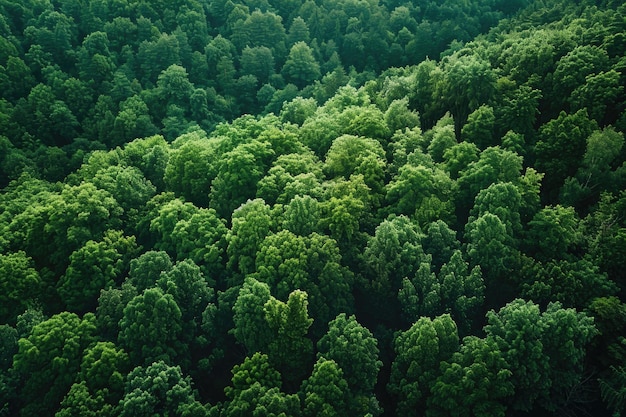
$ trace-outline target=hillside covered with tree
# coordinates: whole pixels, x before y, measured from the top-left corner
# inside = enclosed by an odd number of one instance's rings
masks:
[[[626,6],[619,1],[505,0],[318,0],[162,0],[0,0],[0,416],[183,416],[187,417],[484,416],[620,415],[626,412],[626,112]]]

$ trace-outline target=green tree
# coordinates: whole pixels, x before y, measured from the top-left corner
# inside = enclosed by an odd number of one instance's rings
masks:
[[[112,416],[116,415],[118,404],[123,395],[125,375],[129,370],[129,359],[127,353],[120,349],[110,342],[97,342],[85,351],[77,379],[61,403],[61,408],[54,417],[69,417],[77,414],[91,417],[100,416]]]
[[[200,327],[202,315],[208,304],[214,302],[214,291],[208,284],[207,280],[198,266],[190,259],[186,259],[176,263],[169,271],[162,272],[157,284],[164,294],[171,294],[180,309],[183,328],[182,338],[191,341],[196,337]]]
[[[62,312],[34,326],[29,334],[18,341],[19,349],[13,360],[13,368],[19,380],[20,416],[33,416],[50,415],[57,410],[63,398],[75,380],[80,368],[83,352],[95,339],[96,324],[94,314],[88,314],[81,318],[75,314],[67,312]]]
[[[552,200],[567,177],[574,176],[584,157],[587,139],[598,127],[596,122],[588,118],[587,113],[584,109],[572,114],[561,112],[558,117],[544,124],[539,131],[539,137],[535,147],[535,152],[537,156],[536,168],[546,173],[545,186]]]
[[[232,221],[232,226],[226,234],[228,262],[228,267],[232,275],[226,278],[230,286],[239,285],[243,279],[243,277],[254,272],[256,256],[258,249],[262,242],[272,229],[275,223],[272,217],[270,208],[262,199],[255,199],[245,203],[233,212]]]
[[[415,216],[421,224],[426,224],[438,219],[448,219],[452,216],[453,208],[451,199],[453,195],[454,185],[447,173],[433,165],[426,166],[418,162],[409,161],[399,169],[398,175],[386,185],[386,199],[391,211],[397,214],[403,214],[409,216]]]
[[[588,109],[590,117],[594,119],[600,124],[604,124],[612,112],[611,108],[616,105],[624,89],[620,82],[620,73],[612,69],[608,71],[602,71],[597,74],[587,75],[584,82],[574,90],[570,99],[572,110],[576,110],[584,108]]]
[[[457,239],[457,234],[455,230],[451,229],[449,225],[442,220],[437,220],[425,226],[425,232],[422,241],[423,249],[425,253],[431,256],[431,263],[435,271],[438,272],[442,265],[450,259],[455,250],[460,249],[460,243]]]
[[[133,167],[112,166],[98,172],[91,181],[99,188],[110,192],[112,196],[116,199],[124,211],[124,219],[126,223],[131,225],[136,222],[141,211],[149,199],[153,197],[156,193],[154,185],[147,180],[141,171],[137,168]]]
[[[450,175],[452,179],[457,179],[461,171],[462,171],[472,163],[478,161],[479,148],[473,143],[465,142],[461,142],[446,149],[443,154],[443,163]]]
[[[546,303],[550,301],[559,301],[566,307],[585,308],[596,298],[610,296],[617,293],[618,287],[612,280],[588,259],[574,259],[568,260],[555,258],[544,262],[538,262],[531,264],[522,276],[519,291],[520,295],[539,303]]]
[[[317,342],[318,354],[318,364],[322,361],[333,361],[342,372],[340,376],[347,384],[343,392],[343,399],[346,403],[347,413],[353,415],[365,415],[369,413],[376,414],[378,410],[378,402],[374,394],[374,389],[382,363],[379,359],[379,352],[377,340],[367,328],[358,323],[354,315],[347,316],[344,312],[328,323],[328,332]]]
[[[36,300],[41,289],[41,279],[38,272],[34,267],[33,261],[22,250],[14,253],[0,254],[0,286],[3,290],[0,296],[0,322],[7,323],[15,323],[18,315],[24,312],[31,302]]]
[[[467,123],[462,127],[461,134],[464,140],[476,144],[480,149],[484,149],[490,146],[496,145],[493,142],[493,135],[495,120],[494,110],[491,106],[485,105],[481,105],[468,116]]]
[[[170,237],[174,245],[176,260],[189,259],[199,266],[209,283],[222,282],[225,267],[226,235],[227,231],[224,220],[219,219],[215,210],[201,208],[196,210],[189,218],[182,217],[175,225]]]
[[[143,75],[142,80],[145,82],[155,83],[159,74],[172,65],[181,65],[181,48],[178,38],[173,34],[164,33],[159,35],[153,40],[145,40],[140,43],[137,54],[137,63],[141,69]]]
[[[416,416],[425,412],[430,389],[441,374],[440,366],[443,361],[448,361],[459,348],[459,340],[456,325],[449,315],[445,314],[432,319],[424,316],[414,323],[411,328],[397,335],[393,344],[396,356],[392,363],[390,380],[387,386],[389,393],[393,395],[396,405],[397,415]]]
[[[240,61],[242,75],[254,75],[260,84],[264,84],[270,81],[270,77],[275,74],[275,60],[271,49],[266,46],[250,47],[246,46],[242,51]]]
[[[319,65],[315,58],[311,49],[305,42],[299,41],[292,46],[287,59],[281,71],[286,81],[294,84],[301,89],[318,79],[321,75]]]
[[[277,203],[285,204],[289,202],[290,198],[294,197],[292,190],[296,191],[298,188],[295,183],[302,182],[317,182],[318,184],[307,188],[304,193],[296,193],[309,195],[313,197],[321,196],[322,165],[317,158],[312,152],[303,152],[282,155],[278,156],[265,176],[258,182],[257,189],[257,196],[261,197],[269,204]]]
[[[545,312],[541,313],[538,305],[517,298],[497,312],[491,311],[487,314],[488,323],[485,327],[488,341],[493,340],[498,347],[512,372],[511,381],[516,389],[512,401],[512,408],[519,410],[531,410],[538,403],[548,410],[553,410],[567,402],[567,396],[563,394],[581,382],[585,351],[585,347],[596,333],[593,319],[572,309],[563,309],[559,303],[550,303]]]
[[[128,271],[130,260],[135,257],[139,250],[134,237],[123,236],[122,231],[106,231],[101,242],[88,241],[83,247],[72,253],[69,266],[57,284],[57,290],[62,300],[70,311],[82,313],[95,310],[96,300],[102,289],[107,289],[120,283],[123,275]]]
[[[477,314],[482,308],[484,300],[484,291],[485,287],[480,266],[474,266],[470,271],[469,264],[464,260],[460,250],[455,250],[447,263],[443,265],[438,275],[441,291],[440,295],[441,301],[441,305],[445,308],[444,312],[450,312],[455,322],[459,323],[459,328],[466,333],[471,329],[472,322],[476,319]]]
[[[347,411],[346,406],[346,399],[348,391],[348,385],[343,376],[342,370],[335,361],[320,357],[314,366],[311,375],[307,380],[303,382],[300,393],[302,399],[303,407],[302,413],[303,417],[337,417],[346,415]]]
[[[158,414],[180,417],[188,415],[203,416],[208,414],[204,408],[197,401],[191,384],[191,380],[182,373],[180,367],[169,365],[163,361],[154,361],[150,365],[137,367],[128,374],[124,395],[119,404],[119,415],[124,417],[137,416],[146,417]],[[193,414],[188,413],[193,410]]]
[[[271,333],[271,338],[267,349],[270,362],[281,373],[286,390],[293,390],[297,387],[308,372],[313,358],[313,343],[307,336],[310,327],[313,322],[308,313],[308,297],[305,291],[296,290],[289,294],[287,302],[283,302],[271,296],[264,306],[265,318]]]
[[[140,293],[144,290],[155,286],[162,273],[170,271],[173,267],[172,260],[166,252],[162,251],[156,251],[152,250],[144,253],[138,257],[130,261],[128,276],[127,281],[135,287]]]
[[[314,115],[318,107],[316,100],[312,98],[307,98],[297,97],[292,100],[283,104],[280,114],[281,120],[284,122],[289,122],[300,126],[310,117]]]
[[[163,179],[170,190],[199,206],[204,207],[208,206],[211,183],[217,174],[217,148],[219,144],[219,140],[209,140],[196,134],[194,134],[171,153],[166,165]]]
[[[469,336],[464,339],[459,351],[453,354],[450,360],[441,363],[441,374],[431,387],[431,394],[428,398],[427,416],[440,416],[455,415],[461,417],[478,416],[485,416],[504,417],[507,407],[506,400],[514,394],[514,387],[510,380],[512,374],[498,347],[493,341],[479,338],[475,336]]]
[[[296,195],[285,208],[283,216],[283,227],[296,235],[305,236],[315,232],[319,232],[320,212],[320,205],[318,201],[309,195],[302,196]]]
[[[265,318],[264,306],[270,299],[271,295],[269,287],[266,283],[260,282],[251,277],[247,277],[244,282],[242,287],[239,291],[236,301],[233,306],[233,316],[234,326],[231,332],[235,338],[246,350],[250,354],[257,352],[267,352],[268,347],[272,337],[272,333]]]
[[[527,246],[535,259],[549,261],[547,260],[567,258],[570,250],[575,248],[578,244],[582,243],[582,231],[580,225],[580,221],[573,207],[564,207],[560,205],[554,206],[547,206],[538,211],[533,218],[528,224],[529,227],[527,240],[528,240]]]
[[[389,313],[392,301],[395,297],[402,284],[402,279],[410,276],[416,272],[421,263],[430,261],[424,253],[421,243],[422,234],[418,225],[405,216],[394,216],[387,219],[377,226],[374,236],[369,238],[363,254],[368,282],[368,287],[367,295],[371,294],[372,301],[380,306],[375,310],[385,310]]]
[[[619,174],[620,168],[616,170],[612,169],[619,163],[618,157],[623,149],[624,137],[622,133],[614,131],[611,126],[601,131],[594,131],[586,140],[586,150],[581,164],[578,168],[575,176],[567,179],[560,193],[561,201],[565,204],[574,205],[580,212],[584,213],[589,209],[585,208],[589,203],[597,200],[602,192],[607,191],[616,192],[624,182],[623,176]]]
[[[330,237],[316,233],[306,236],[298,236],[286,230],[277,233],[268,235],[260,246],[256,260],[256,272],[254,276],[259,280],[268,284],[278,299],[287,299],[290,293],[298,289],[305,291],[309,295],[311,315],[321,322],[313,325],[312,334],[320,334],[325,323],[341,312],[351,312],[353,308],[353,296],[351,291],[353,278],[352,272],[342,265],[342,257],[335,241]]]
[[[469,114],[490,100],[495,93],[496,75],[494,70],[488,61],[482,59],[477,55],[458,55],[451,58],[444,67],[444,78],[442,83],[438,88],[442,97],[444,97],[454,118],[455,131],[457,139],[461,137],[461,129],[467,120]]]
[[[349,135],[342,135],[333,141],[331,146],[326,155],[324,166],[324,171],[328,177],[332,178],[342,176],[347,180],[353,174],[362,174],[366,185],[370,188],[372,197],[375,198],[377,193],[381,196],[377,198],[382,200],[384,186],[386,161],[384,151],[380,143],[373,139]]]
[[[250,356],[246,357],[242,363],[233,367],[232,371],[232,386],[226,387],[225,392],[226,396],[231,399],[245,390],[250,388],[254,383],[258,383],[265,387],[272,388],[280,388],[281,382],[281,376],[279,372],[273,368],[269,361],[267,354],[257,352]]]
[[[234,210],[247,200],[253,198],[256,194],[257,184],[269,168],[275,154],[268,143],[255,140],[240,145],[223,155],[220,161],[217,175],[212,184],[210,194],[210,204],[222,218],[230,218]]]
[[[118,342],[128,353],[133,364],[148,364],[159,361],[164,361],[172,363],[180,358],[185,358],[187,353],[187,346],[181,342],[182,324],[182,315],[179,307],[171,294],[164,294],[160,288],[150,288],[133,298],[126,306],[123,311],[123,316],[119,323],[120,330],[118,336]]]
[[[89,240],[99,241],[106,230],[119,228],[123,211],[117,202],[107,191],[98,189],[92,183],[84,182],[76,186],[63,186],[61,192],[49,195],[46,201],[28,208],[19,215],[14,217],[9,228],[20,242],[20,246],[34,259],[36,263],[40,262],[46,265],[51,265],[60,275],[67,265],[72,252],[79,249]]]
[[[123,315],[123,310],[132,299],[139,294],[137,289],[127,282],[124,282],[120,288],[113,287],[105,290],[101,290],[98,300],[98,305],[96,309],[96,322],[99,334],[107,341],[117,341],[119,330],[119,323]]]
[[[169,105],[174,104],[180,106],[185,110],[189,110],[189,100],[194,88],[193,84],[189,81],[189,77],[187,71],[184,67],[175,64],[170,66],[159,74],[157,82],[157,95],[164,105]]]
[[[396,99],[391,102],[385,112],[385,121],[390,131],[394,132],[398,130],[411,129],[418,127],[420,127],[421,122],[420,121],[419,113],[415,110],[411,110],[409,106],[409,101],[407,97],[400,99]]]
[[[468,212],[479,192],[492,184],[500,182],[510,182],[516,185],[519,183],[522,170],[522,157],[515,153],[497,146],[487,148],[481,152],[477,161],[470,162],[466,167],[459,172],[459,177],[457,181],[458,187],[458,191],[456,200],[457,212]]]
[[[470,216],[468,224],[484,214],[489,213],[496,215],[506,227],[507,233],[510,239],[509,242],[512,246],[515,242],[515,237],[520,233],[522,228],[520,215],[521,201],[522,197],[519,188],[509,181],[505,183],[495,183],[480,191],[477,195],[474,201],[474,206],[470,212]]]

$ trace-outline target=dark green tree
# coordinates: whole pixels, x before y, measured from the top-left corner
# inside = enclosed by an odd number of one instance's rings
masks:
[[[493,339],[512,372],[511,381],[516,389],[511,402],[513,408],[519,410],[531,410],[535,405],[539,404],[548,410],[553,410],[568,403],[568,398],[563,393],[581,383],[585,352],[585,347],[597,332],[593,323],[593,319],[572,309],[563,309],[559,303],[550,303],[545,312],[541,313],[538,305],[518,298],[497,312],[491,311],[487,314],[488,323],[485,327],[488,341]]]
[[[303,407],[302,413],[303,417],[316,417],[320,416],[329,417],[338,417],[344,415],[348,412],[346,406],[346,398],[348,394],[348,385],[343,376],[342,370],[335,361],[320,357],[314,366],[311,375],[307,380],[303,382],[300,393],[302,399]]]
[[[123,397],[119,404],[119,415],[124,417],[137,416],[147,417],[157,414],[180,417],[191,415],[202,417],[208,415],[207,410],[196,400],[190,378],[185,376],[181,371],[180,367],[169,365],[163,361],[154,361],[150,365],[137,367],[128,374]]]
[[[265,319],[270,330],[271,337],[267,350],[270,363],[281,373],[285,387],[289,391],[293,390],[300,385],[303,378],[307,375],[313,360],[313,342],[307,337],[313,319],[309,317],[307,293],[298,289],[289,294],[287,302],[283,302],[273,297],[268,300],[264,306]]]
[[[173,268],[172,260],[166,252],[162,251],[157,251],[151,250],[130,261],[130,266],[128,274],[127,281],[135,287],[140,292],[148,288],[156,286],[158,280],[163,272],[168,272]]]
[[[230,275],[227,280],[231,286],[240,284],[245,276],[255,271],[255,262],[258,249],[262,242],[272,229],[275,223],[272,217],[270,208],[262,199],[255,199],[245,203],[233,212],[232,221],[232,225],[226,236],[228,261],[228,267],[230,271]]]
[[[456,325],[448,314],[432,319],[423,316],[407,330],[398,334],[394,341],[394,350],[396,355],[392,363],[390,380],[387,386],[389,392],[393,397],[396,404],[396,411],[399,415],[410,416],[416,416],[425,412],[430,390],[441,374],[441,362],[450,360],[452,356],[459,348],[459,340]]]
[[[179,359],[186,357],[188,349],[182,342],[182,315],[179,307],[171,294],[164,294],[160,288],[150,288],[133,298],[126,306],[123,311],[123,315],[119,323],[120,330],[118,336],[119,345],[127,351],[133,364],[149,364],[159,361],[163,361],[174,364]]]
[[[250,354],[257,352],[267,352],[272,337],[272,333],[265,318],[264,306],[270,299],[271,295],[269,287],[266,283],[260,282],[251,277],[247,277],[244,282],[242,287],[239,291],[236,301],[233,306],[233,316],[234,326],[231,332],[235,338],[246,350]]]
[[[129,370],[129,359],[127,353],[120,349],[110,342],[98,342],[86,350],[82,360],[80,371],[75,382],[61,403],[61,408],[54,417],[68,417],[77,415],[93,417],[98,416],[112,416],[116,415],[118,403],[123,396],[125,377]]]
[[[0,254],[0,286],[3,290],[0,296],[0,322],[14,324],[18,315],[24,312],[31,302],[36,301],[41,289],[41,279],[39,273],[34,267],[32,259],[27,256],[25,252],[21,251],[13,253]]]
[[[507,399],[513,395],[514,387],[510,380],[512,374],[499,348],[493,341],[479,338],[475,336],[469,336],[464,339],[459,351],[453,354],[450,360],[441,363],[441,374],[431,387],[431,395],[427,401],[426,416],[447,416],[452,414],[460,417],[483,416],[504,417],[507,409]]]
[[[319,65],[315,58],[311,49],[305,42],[299,41],[292,46],[286,61],[282,68],[281,72],[286,81],[292,83],[301,89],[318,79],[321,75]]]
[[[50,415],[57,410],[63,398],[75,380],[80,368],[84,350],[95,341],[95,335],[96,327],[94,314],[88,314],[81,318],[75,314],[67,312],[62,312],[34,326],[27,336],[19,340],[19,349],[13,359],[13,369],[19,381],[18,396],[20,403],[20,416],[33,416]]]
[[[568,114],[563,111],[554,119],[544,124],[539,131],[539,137],[535,147],[535,152],[537,156],[536,167],[547,175],[544,184],[553,201],[558,191],[566,178],[575,175],[577,169],[581,164],[585,152],[587,139],[598,127],[596,122],[588,118],[587,112],[583,109],[573,114]]]
[[[379,358],[379,352],[377,340],[367,328],[358,323],[354,315],[347,316],[344,312],[328,323],[329,331],[317,342],[318,354],[318,364],[322,361],[333,361],[342,372],[341,378],[346,381],[347,385],[343,393],[343,400],[348,414],[357,415],[372,413],[373,415],[378,413],[378,402],[374,393],[374,389],[382,363]]]
[[[477,55],[460,55],[451,57],[444,67],[444,77],[442,84],[438,88],[441,95],[447,102],[448,107],[454,117],[455,132],[457,139],[461,137],[461,129],[467,120],[469,114],[490,100],[495,93],[496,79],[496,74],[488,61],[482,59]]]
[[[102,289],[108,289],[120,283],[123,275],[128,271],[130,260],[136,256],[139,251],[134,236],[130,237],[124,236],[122,231],[106,231],[101,242],[88,241],[83,247],[72,253],[69,266],[57,284],[57,290],[62,300],[70,311],[82,313],[95,310],[97,297]]]

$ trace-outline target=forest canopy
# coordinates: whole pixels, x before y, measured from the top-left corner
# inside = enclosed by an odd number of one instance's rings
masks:
[[[183,416],[187,417],[480,416],[622,415],[626,410],[626,90],[626,5],[614,0],[443,0],[245,0],[95,0],[0,0],[0,416]]]

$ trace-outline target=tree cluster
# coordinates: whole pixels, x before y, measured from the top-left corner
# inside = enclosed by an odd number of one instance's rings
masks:
[[[412,416],[485,416],[624,413],[626,405],[626,309],[623,292],[626,288],[625,6],[613,1],[368,2],[214,1],[5,1],[0,1],[0,280],[0,415],[15,416]]]

